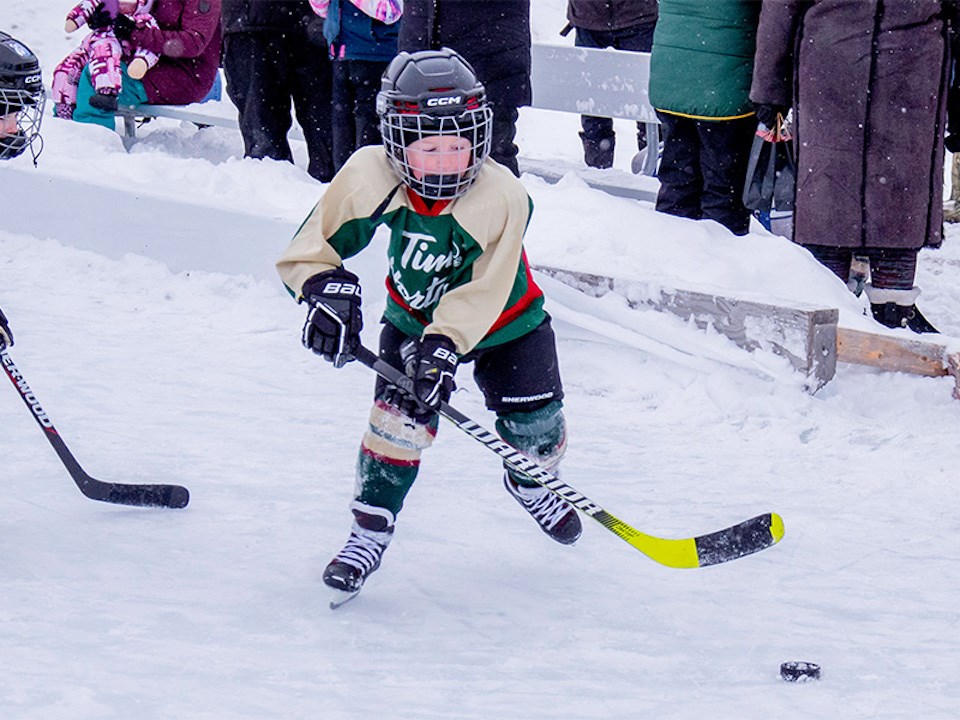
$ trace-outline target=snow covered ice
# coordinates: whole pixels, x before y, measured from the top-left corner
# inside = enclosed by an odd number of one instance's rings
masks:
[[[680,537],[709,532],[766,511],[783,515],[787,534],[778,546],[726,565],[684,572],[660,567],[590,520],[574,548],[551,543],[502,488],[497,458],[446,423],[427,455],[383,565],[356,600],[332,613],[319,574],[349,533],[353,467],[371,396],[373,375],[356,363],[337,371],[299,345],[303,313],[279,284],[271,265],[323,188],[306,176],[303,146],[297,146],[298,166],[244,159],[238,133],[155,120],[129,155],[115,133],[46,118],[39,170],[22,157],[0,167],[0,302],[16,335],[11,354],[84,469],[102,481],[183,483],[193,494],[188,509],[165,511],[111,507],[82,498],[11,387],[0,388],[0,507],[0,716],[6,720],[396,718],[954,718],[960,706],[956,547],[960,404],[951,398],[952,381],[893,374],[842,364],[832,382],[811,397],[785,361],[767,353],[747,354],[718,334],[651,311],[632,310],[616,295],[593,299],[540,275],[558,333],[570,437],[563,478],[629,524],[653,535]],[[656,215],[648,205],[603,195],[571,176],[555,186],[525,175],[536,209],[526,243],[532,262],[676,286],[721,289],[840,308],[843,325],[860,327],[862,303],[791,243],[760,231],[735,239],[718,226]],[[960,338],[960,232],[950,226],[943,250],[920,253],[921,308],[946,334]],[[48,73],[75,41],[58,30],[67,7],[52,1],[2,0],[0,25],[33,47]],[[532,157],[578,160],[577,117],[524,111],[518,144]],[[382,243],[348,264],[364,281],[367,345],[374,345],[384,301]],[[466,367],[452,404],[489,427],[494,424]],[[552,41],[566,3],[535,0],[537,41]],[[781,681],[778,667],[787,660],[809,660],[824,668],[821,681],[795,685]],[[616,167],[629,168],[629,142],[620,143]]]

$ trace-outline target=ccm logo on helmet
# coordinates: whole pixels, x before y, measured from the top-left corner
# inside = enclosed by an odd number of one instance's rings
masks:
[[[462,102],[462,96],[449,96],[447,97],[440,97],[428,98],[425,103],[427,107],[445,106],[458,104]]]
[[[32,84],[41,83],[42,77],[40,73],[25,77],[25,84]]]

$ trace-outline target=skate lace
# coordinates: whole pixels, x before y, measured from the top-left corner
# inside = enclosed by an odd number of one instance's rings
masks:
[[[516,486],[523,504],[540,525],[549,530],[551,529],[567,515],[571,509],[567,502],[544,488],[527,488]]]
[[[385,545],[380,543],[375,539],[366,535],[352,532],[344,547],[336,557],[336,561],[351,565],[366,574],[377,567],[385,549]]]

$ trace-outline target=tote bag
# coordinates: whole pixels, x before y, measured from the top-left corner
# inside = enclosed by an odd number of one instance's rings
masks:
[[[796,181],[796,167],[792,135],[781,116],[775,129],[768,129],[763,126],[758,127],[751,150],[742,200],[745,206],[752,211],[768,213],[774,210],[791,212],[794,208]]]

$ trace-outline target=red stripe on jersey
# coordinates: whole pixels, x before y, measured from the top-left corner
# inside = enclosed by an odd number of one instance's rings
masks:
[[[529,264],[527,261],[525,250],[523,250],[521,260],[525,270],[527,289],[523,296],[513,305],[505,309],[487,333],[487,336],[511,323],[523,314],[535,300],[543,296],[542,291],[533,279]]]

